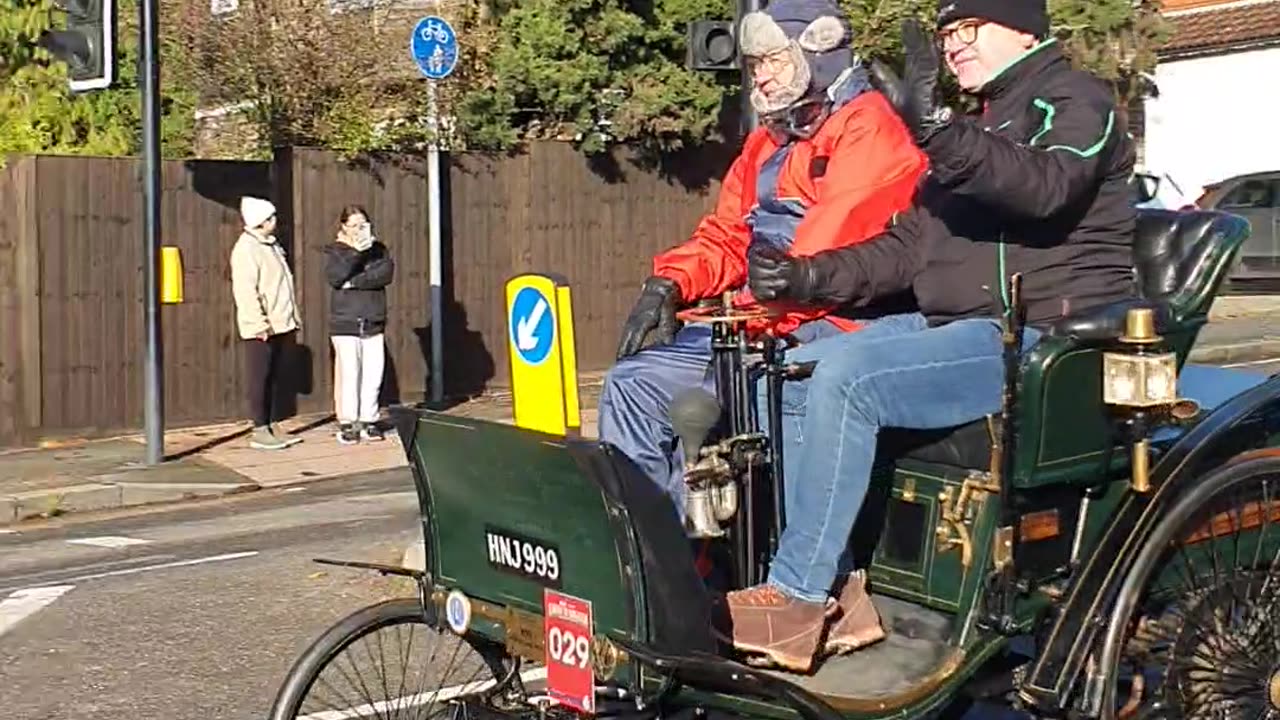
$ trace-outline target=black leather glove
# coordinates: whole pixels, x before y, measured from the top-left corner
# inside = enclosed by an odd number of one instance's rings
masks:
[[[623,359],[651,345],[672,343],[679,324],[675,316],[676,309],[681,301],[679,288],[674,282],[666,278],[654,276],[647,279],[624,325],[616,359]]]
[[[941,62],[937,45],[916,19],[907,19],[902,22],[903,45],[905,56],[904,76],[900,78],[880,60],[873,60],[869,68],[871,82],[887,99],[911,132],[916,143],[922,146],[934,135],[951,121],[953,114],[948,106],[938,104],[937,87]]]
[[[752,294],[757,300],[764,301],[784,298],[799,302],[811,301],[817,286],[811,258],[794,257],[773,245],[764,244],[752,248],[748,254],[748,284]]]

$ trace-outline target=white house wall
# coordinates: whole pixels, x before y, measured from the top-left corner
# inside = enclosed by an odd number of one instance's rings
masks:
[[[1275,135],[1280,116],[1280,94],[1275,91],[1280,74],[1280,48],[1269,48],[1221,55],[1164,61],[1158,65],[1155,75],[1160,97],[1147,100],[1145,115],[1145,165],[1151,172],[1166,173],[1194,200],[1204,185],[1240,174],[1259,171],[1280,170],[1280,145]]]

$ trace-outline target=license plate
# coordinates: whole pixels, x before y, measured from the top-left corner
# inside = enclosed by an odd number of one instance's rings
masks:
[[[595,713],[595,689],[591,658],[591,650],[593,631],[592,606],[590,602],[546,588],[544,592],[544,630],[545,662],[547,669],[547,692],[556,701],[584,713]]]

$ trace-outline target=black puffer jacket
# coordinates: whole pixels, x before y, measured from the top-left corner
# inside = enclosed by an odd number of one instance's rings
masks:
[[[1097,78],[1074,69],[1052,40],[1034,49],[983,87],[984,112],[980,118],[961,117],[929,139],[925,147],[932,169],[915,203],[882,235],[869,242],[815,256],[812,276],[821,299],[861,306],[880,296],[911,288],[931,326],[969,317],[998,317],[1004,308],[1000,293],[1012,273],[1022,273],[1028,322],[1044,327],[1059,317],[1131,296],[1134,291],[1131,252],[1136,216],[1129,182],[1134,162],[1134,148],[1115,110],[1111,90]]]
[[[327,280],[332,288],[329,318],[331,335],[353,335],[365,337],[384,332],[387,318],[386,288],[392,281],[394,274],[394,263],[387,247],[376,239],[368,250],[361,252],[347,244],[336,241],[325,247]]]

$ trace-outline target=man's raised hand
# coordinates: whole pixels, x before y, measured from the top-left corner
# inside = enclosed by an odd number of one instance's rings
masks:
[[[901,78],[879,59],[871,61],[869,72],[872,83],[888,100],[910,131],[917,144],[922,145],[951,120],[951,109],[938,103],[937,88],[941,63],[938,46],[916,19],[908,18],[902,22],[902,40],[905,58],[904,72]]]

